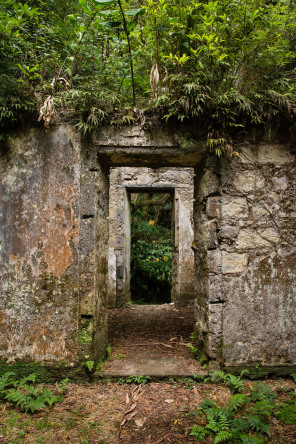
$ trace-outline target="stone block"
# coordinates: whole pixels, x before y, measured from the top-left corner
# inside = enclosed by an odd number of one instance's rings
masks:
[[[222,324],[223,308],[223,304],[209,304],[209,330],[208,341],[209,339],[208,348],[208,352],[209,356],[213,359],[217,358],[219,351],[219,347],[221,347],[222,333]]]
[[[198,189],[198,193],[199,195],[204,197],[212,195],[218,193],[219,187],[219,180],[217,176],[213,171],[209,170],[207,170],[203,175],[200,181]]]
[[[246,250],[249,249],[270,247],[278,242],[279,238],[277,231],[271,228],[257,230],[250,228],[240,230],[237,240],[236,244],[238,249]]]
[[[211,218],[219,218],[221,215],[221,197],[219,196],[212,196],[214,197],[210,197],[207,199],[206,212],[208,217]]]
[[[242,193],[254,193],[259,190],[261,190],[264,188],[264,184],[265,182],[264,178],[259,171],[253,170],[251,171],[244,171],[237,174],[234,181],[234,186],[236,190]]]
[[[212,303],[223,301],[224,297],[223,296],[223,291],[221,277],[219,276],[210,276],[209,281],[209,301]]]
[[[94,311],[94,297],[92,292],[85,295],[81,298],[80,305],[80,315],[93,315]]]
[[[275,245],[279,242],[280,238],[279,232],[276,229],[272,228],[267,228],[263,229],[259,229],[258,232],[261,238],[269,242],[270,244]]]
[[[214,250],[212,250],[208,251],[208,256],[209,272],[212,273],[219,273],[221,270],[221,251],[218,249]]]
[[[288,186],[288,179],[286,176],[283,176],[279,177],[274,177],[272,180],[274,189],[278,191],[283,191],[287,190]]]
[[[223,251],[222,254],[222,273],[225,274],[239,273],[243,272],[246,268],[248,263],[248,257],[246,254],[242,253],[242,254]]]
[[[217,224],[216,222],[212,220],[213,221],[208,222],[208,248],[210,249],[214,249],[218,246],[217,229]]]
[[[222,199],[222,217],[227,219],[228,218],[246,218],[248,215],[248,208],[247,199],[243,197],[235,197],[223,196]]]
[[[237,226],[226,225],[221,227],[219,233],[219,237],[220,241],[226,241],[227,243],[231,243],[235,241],[239,232],[239,227]]]
[[[293,155],[290,151],[290,148],[288,144],[286,145],[272,143],[270,144],[262,144],[244,149],[240,156],[240,159],[243,164],[264,164],[283,165],[288,163],[292,163],[295,159]]]

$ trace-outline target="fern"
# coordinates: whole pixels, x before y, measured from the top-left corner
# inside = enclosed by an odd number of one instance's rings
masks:
[[[190,432],[190,436],[192,436],[197,439],[199,439],[203,441],[205,437],[208,433],[208,431],[203,427],[199,427],[201,426],[194,425],[191,430]]]
[[[216,436],[214,442],[214,444],[220,443],[221,442],[225,442],[229,441],[232,437],[232,433],[230,431],[226,430],[221,430]]]
[[[248,416],[247,418],[250,426],[251,428],[252,429],[260,433],[263,433],[269,436],[270,438],[270,426],[265,422],[258,416]]]
[[[243,390],[243,380],[242,382],[239,375],[239,377],[229,374],[227,374],[225,378],[225,382],[228,387],[230,387],[233,393],[240,392]]]
[[[230,400],[228,404],[228,407],[230,411],[235,411],[240,407],[247,402],[247,398],[246,395],[242,394],[238,393],[240,394],[235,394]]]
[[[8,372],[0,378],[0,397],[19,406],[21,410],[26,412],[30,411],[32,413],[41,408],[45,408],[48,404],[50,406],[59,401],[63,398],[54,395],[52,391],[40,384],[38,388],[29,383],[35,383],[36,375],[32,374],[19,380],[14,380],[15,374],[12,372]]]
[[[275,407],[275,404],[266,400],[262,400],[264,401],[257,401],[254,406],[253,408],[252,406],[251,413],[253,413],[255,415],[263,417],[268,418],[270,417]]]
[[[222,371],[215,371],[215,373],[214,371],[212,375],[215,377],[216,375],[218,378],[219,379],[223,381],[225,380],[225,373]]]
[[[241,379],[244,374],[248,372],[247,370],[243,370],[239,376],[237,376],[230,374],[226,374],[222,371],[217,371],[213,373],[213,377],[217,376],[219,381],[220,380],[224,382],[229,387],[230,387],[233,393],[240,392],[243,390],[243,382]]]
[[[5,392],[3,394],[4,389],[13,385],[14,387],[15,385],[15,380],[14,382],[15,373],[11,372],[6,372],[5,374],[0,377],[0,398],[4,396]]]
[[[244,444],[263,444],[264,441],[262,439],[255,437],[253,437],[248,435],[245,435],[241,436],[241,443]]]
[[[253,389],[251,391],[251,399],[255,401],[270,400],[270,401],[274,399],[275,399],[276,395],[268,385],[259,381],[257,381],[254,385]]]

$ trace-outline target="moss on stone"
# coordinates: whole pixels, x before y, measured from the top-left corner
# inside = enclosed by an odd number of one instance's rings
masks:
[[[222,369],[227,372],[235,375],[239,375],[242,370],[248,370],[248,373],[244,376],[252,379],[263,379],[272,376],[280,377],[292,375],[296,370],[296,366],[263,366],[256,365],[252,366],[226,366]]]
[[[81,381],[85,381],[86,377],[84,372],[81,369],[81,367],[69,367],[63,364],[57,367],[48,367],[44,366],[39,363],[29,363],[17,362],[10,364],[2,361],[0,363],[0,377],[4,374],[9,371],[14,372],[17,378],[22,378],[32,374],[36,374],[36,380],[40,383],[51,383],[67,378],[77,382]]]

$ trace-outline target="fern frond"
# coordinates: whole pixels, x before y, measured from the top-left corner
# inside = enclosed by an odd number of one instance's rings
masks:
[[[217,443],[225,442],[229,441],[232,437],[232,433],[230,431],[226,430],[221,430],[221,431],[217,433],[216,438],[215,436],[214,444],[219,444]]]
[[[245,403],[246,403],[247,399],[248,399],[246,395],[238,393],[233,396],[232,397],[229,402],[228,404],[228,408],[232,411],[235,411]]]
[[[252,429],[260,433],[263,433],[269,436],[270,438],[270,426],[264,422],[263,422],[259,416],[248,416],[247,418],[250,426]]]

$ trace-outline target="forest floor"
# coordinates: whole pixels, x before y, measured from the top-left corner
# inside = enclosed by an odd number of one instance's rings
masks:
[[[105,444],[129,443],[166,444],[173,443],[178,444],[200,442],[189,435],[194,424],[205,426],[205,418],[197,414],[199,404],[206,399],[213,399],[219,406],[226,405],[232,395],[230,389],[221,384],[198,383],[187,378],[182,380],[151,382],[144,386],[124,383],[120,384],[115,382],[68,384],[64,400],[47,409],[43,409],[31,414],[26,414],[6,403],[0,405],[0,444],[7,444],[40,444],[58,443],[92,444],[96,443]],[[283,424],[278,418],[272,417],[271,421],[270,438],[263,437],[261,442],[279,444],[296,443],[296,424],[292,425]],[[286,401],[289,393],[295,393],[295,383],[291,380],[265,380],[277,396],[277,402]],[[247,395],[254,382],[246,381],[244,391]],[[205,443],[214,443],[213,437],[207,437]],[[54,390],[54,386],[49,387]]]
[[[87,382],[67,382],[62,401],[32,414],[22,412],[18,407],[6,402],[0,403],[0,444],[62,444],[66,443],[81,444],[130,444],[157,444],[214,443],[214,435],[207,435],[202,442],[190,434],[193,426],[204,427],[208,424],[206,415],[200,414],[199,405],[206,400],[212,400],[220,407],[229,407],[228,403],[234,394],[226,384],[191,376],[192,369],[200,374],[205,372],[204,368],[194,360],[191,351],[191,336],[194,322],[192,309],[175,310],[172,306],[137,307],[109,311],[109,337],[112,355],[103,367],[104,378]],[[260,433],[258,441],[252,441],[255,431],[249,429],[247,443],[268,443],[279,444],[296,443],[296,386],[291,377],[284,379],[267,379],[263,382],[270,387],[274,395],[272,413],[265,418],[270,427],[270,436]],[[240,406],[234,414],[242,418],[252,413],[255,402],[252,398],[252,392],[256,385],[256,381],[244,379],[242,390],[249,402],[249,407]],[[153,379],[144,377],[150,373],[139,373],[148,358],[152,370],[157,360],[161,372],[158,379],[155,370]],[[169,367],[169,373],[175,370],[181,373],[164,375],[166,359],[170,361],[173,367]],[[127,373],[123,378],[125,370],[131,369],[120,365],[134,362],[133,374]],[[46,384],[55,393],[59,392],[62,384]],[[285,410],[286,414],[282,415],[278,413]],[[234,439],[231,443],[241,442]]]

